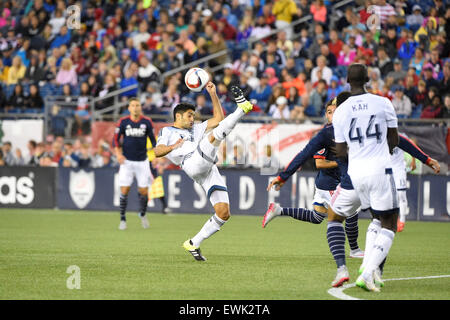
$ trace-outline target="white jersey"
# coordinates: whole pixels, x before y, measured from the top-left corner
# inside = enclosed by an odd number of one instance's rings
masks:
[[[160,130],[159,136],[157,141],[157,145],[163,144],[167,146],[175,144],[180,138],[184,139],[185,141],[181,147],[174,150],[165,156],[167,158],[176,165],[180,166],[185,158],[189,156],[194,151],[195,151],[200,141],[203,137],[206,131],[207,125],[207,121],[201,122],[203,123],[194,124],[191,130],[177,128],[172,126],[165,127]]]
[[[350,97],[335,110],[333,117],[333,123],[335,139],[336,144],[346,142],[349,148],[349,160],[348,173],[352,179],[354,177],[363,177],[378,174],[384,174],[386,168],[392,168],[391,157],[387,141],[387,128],[397,128],[397,117],[393,106],[389,99],[369,93],[366,93]]]

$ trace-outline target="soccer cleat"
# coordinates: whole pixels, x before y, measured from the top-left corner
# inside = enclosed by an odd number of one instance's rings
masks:
[[[191,253],[195,260],[200,261],[204,261],[208,260],[201,254],[201,251],[199,247],[195,247],[190,239],[187,239],[183,244],[183,248],[190,253]]]
[[[163,209],[163,213],[166,214],[170,213],[173,211],[168,207],[167,207]]]
[[[265,228],[265,227],[270,221],[276,217],[281,215],[281,209],[279,205],[275,203],[270,203],[269,207],[264,216],[262,223],[262,227]]]
[[[364,258],[364,251],[362,251],[359,247],[358,249],[352,250],[350,250],[350,252],[349,257],[352,258]]]
[[[360,275],[356,281],[356,285],[361,288],[367,291],[376,292],[380,292],[380,289],[375,286],[373,279],[372,279],[369,281],[364,279],[362,275]]]
[[[401,220],[398,220],[397,227],[397,232],[402,232],[405,226],[405,223],[400,221]]]
[[[384,281],[382,279],[381,270],[378,268],[376,268],[373,274],[373,277],[375,285],[380,288],[383,287],[384,287]]]
[[[253,108],[253,106],[245,97],[241,89],[237,86],[232,86],[230,89],[233,95],[238,107],[240,108],[246,113],[250,112]]]
[[[119,230],[125,230],[127,229],[127,225],[126,221],[120,221],[119,228]]]
[[[349,273],[347,267],[344,265],[337,269],[337,273],[335,279],[331,282],[332,287],[339,287],[343,285],[345,283],[343,282],[349,281]]]
[[[141,220],[142,227],[145,229],[149,228],[149,223],[147,217],[148,216],[144,216],[140,218]]]

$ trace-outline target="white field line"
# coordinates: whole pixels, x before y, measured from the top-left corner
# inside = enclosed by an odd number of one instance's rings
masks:
[[[331,295],[339,299],[344,300],[361,300],[363,299],[356,298],[348,295],[343,292],[345,290],[349,288],[355,287],[356,286],[357,285],[355,283],[347,284],[341,287],[337,288],[330,288],[327,292]],[[442,278],[446,278],[450,277],[450,275],[441,275],[437,276],[433,276],[417,277],[403,278],[383,279],[383,281],[391,281],[410,280],[420,280],[425,279]]]

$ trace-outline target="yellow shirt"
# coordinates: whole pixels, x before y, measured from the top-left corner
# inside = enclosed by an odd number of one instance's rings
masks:
[[[9,68],[7,83],[8,85],[13,84],[17,84],[19,80],[23,78],[25,76],[26,68],[26,67],[22,65],[19,69],[18,69],[13,66]]]
[[[153,161],[156,157],[155,152],[154,152],[152,144],[149,138],[147,136],[147,153],[148,159],[149,161]]]
[[[297,12],[297,7],[294,1],[292,0],[279,0],[275,2],[275,3],[272,10],[272,14],[276,16],[276,20],[280,20],[285,21],[290,23],[292,20],[292,15],[296,14]]]

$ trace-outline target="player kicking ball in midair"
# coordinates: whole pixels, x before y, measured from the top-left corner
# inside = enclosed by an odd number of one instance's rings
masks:
[[[113,145],[117,159],[120,165],[119,174],[120,198],[120,219],[119,230],[123,230],[127,229],[126,216],[126,212],[128,200],[128,196],[134,177],[136,177],[138,189],[139,201],[139,215],[143,228],[149,228],[149,223],[146,214],[148,198],[148,188],[153,180],[147,156],[147,136],[155,146],[156,142],[153,131],[153,127],[151,119],[142,115],[142,108],[138,98],[130,98],[128,108],[130,115],[120,119],[116,128],[113,140]],[[120,140],[123,135],[123,140],[122,147],[120,147]]]
[[[219,147],[221,143],[244,115],[252,110],[253,106],[250,102],[246,100],[240,88],[233,86],[231,90],[238,106],[236,110],[225,118],[223,113],[221,104],[217,95],[215,86],[210,80],[205,87],[211,98],[213,106],[213,118],[198,124],[194,124],[195,106],[187,103],[180,103],[173,109],[174,125],[161,129],[157,144],[154,150],[157,157],[166,157],[173,163],[181,167],[189,177],[202,186],[214,209],[215,213],[203,226],[199,232],[192,238],[185,241],[183,247],[198,261],[206,261],[200,250],[201,243],[219,230],[230,217],[229,200],[226,185],[216,165]]]

